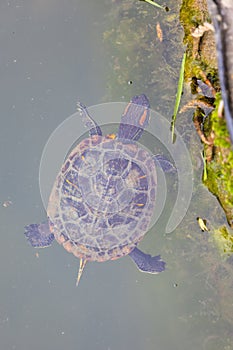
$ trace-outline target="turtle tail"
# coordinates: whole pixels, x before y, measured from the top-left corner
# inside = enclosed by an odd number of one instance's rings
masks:
[[[81,258],[80,261],[79,269],[77,278],[76,283],[76,288],[78,285],[80,280],[85,266],[87,262],[88,261]]]

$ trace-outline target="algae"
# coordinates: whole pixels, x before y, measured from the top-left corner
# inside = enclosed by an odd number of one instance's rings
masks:
[[[110,62],[106,100],[118,99],[127,101],[135,94],[145,93],[151,102],[152,108],[159,110],[163,108],[162,113],[171,114],[173,100],[175,100],[175,88],[179,73],[179,68],[183,53],[183,45],[182,43],[183,33],[177,13],[173,11],[166,12],[143,1],[127,0],[123,2],[115,2],[113,7],[110,10],[109,17],[112,21],[108,24],[109,29],[103,33],[103,38],[106,49],[110,57]]]
[[[227,258],[233,254],[233,234],[229,232],[229,231],[225,225],[221,227],[215,230],[214,229],[213,236],[214,240],[216,243],[220,253],[223,257]]]

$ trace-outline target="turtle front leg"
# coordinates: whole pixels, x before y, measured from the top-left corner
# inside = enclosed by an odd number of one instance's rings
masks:
[[[142,251],[137,248],[135,248],[129,255],[134,262],[137,266],[140,271],[148,273],[155,274],[159,273],[165,270],[165,262],[161,259],[160,255],[151,257],[151,255],[143,253]]]
[[[25,235],[32,246],[38,248],[42,248],[50,246],[52,242],[54,239],[54,235],[50,230],[49,225],[46,221],[46,223],[36,224],[31,224],[25,227]]]
[[[80,115],[85,126],[86,127],[89,129],[89,135],[90,137],[96,135],[102,136],[102,132],[100,127],[99,126],[89,114],[86,106],[80,102],[77,103],[77,109],[79,113],[80,111]]]

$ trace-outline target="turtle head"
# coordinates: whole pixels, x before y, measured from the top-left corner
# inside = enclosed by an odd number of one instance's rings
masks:
[[[130,102],[131,103],[142,106],[149,108],[150,108],[150,104],[148,99],[146,95],[144,94],[139,95],[133,96]]]

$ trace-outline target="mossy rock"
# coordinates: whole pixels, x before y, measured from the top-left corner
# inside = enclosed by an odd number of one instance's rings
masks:
[[[213,33],[208,30],[200,37],[193,36],[195,29],[206,22],[210,22],[210,18],[206,1],[194,0],[184,0],[180,12],[180,18],[184,28],[185,35],[184,42],[187,46],[187,57],[185,69],[185,79],[190,82],[193,78],[202,79],[206,75],[212,83],[216,91],[220,90],[218,75],[215,42]],[[208,188],[218,199],[226,214],[229,225],[233,228],[233,153],[230,142],[229,134],[227,128],[225,118],[219,117],[218,112],[219,104],[221,99],[221,95],[217,93],[214,105],[215,109],[208,118],[208,127],[204,131],[207,137],[212,134],[213,136],[213,144],[211,161],[206,161],[206,172],[207,176],[204,181],[205,184]],[[206,155],[210,148],[204,144],[204,151]]]

